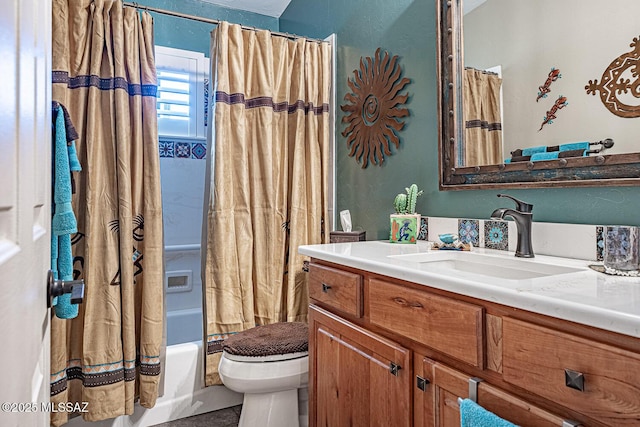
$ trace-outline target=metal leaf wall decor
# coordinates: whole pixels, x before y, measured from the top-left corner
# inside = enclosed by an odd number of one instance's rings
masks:
[[[596,80],[589,80],[589,84],[585,86],[586,92],[595,96],[597,91],[599,91],[601,101],[610,112],[619,117],[631,118],[640,117],[640,42],[639,38],[634,38],[630,46],[632,50],[621,55],[613,61],[603,73],[600,83]]]
[[[360,59],[360,68],[355,70],[353,79],[348,79],[347,83],[352,92],[345,95],[344,100],[348,102],[340,107],[347,115],[341,119],[343,123],[348,123],[347,128],[341,134],[347,138],[347,145],[350,149],[349,156],[354,157],[365,169],[369,163],[380,165],[384,162],[386,156],[391,156],[391,142],[398,149],[400,140],[397,134],[404,126],[403,117],[409,116],[409,110],[404,107],[409,95],[405,94],[399,94],[411,80],[405,77],[401,78],[402,70],[398,63],[398,56],[390,57],[386,51],[381,56],[381,48],[377,48],[374,58],[368,57]]]

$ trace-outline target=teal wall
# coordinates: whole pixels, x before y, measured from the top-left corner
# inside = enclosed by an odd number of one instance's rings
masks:
[[[386,161],[382,167],[371,165],[365,170],[347,153],[346,140],[340,133],[345,127],[340,121],[344,114],[338,109],[336,134],[337,152],[337,211],[347,209],[351,211],[354,228],[366,230],[368,240],[388,238],[389,228],[388,214],[393,212],[392,202],[395,195],[414,182],[426,192],[418,200],[417,211],[424,215],[486,219],[496,207],[509,206],[511,202],[496,198],[496,193],[505,192],[534,204],[534,221],[591,224],[619,224],[640,225],[640,191],[639,187],[597,188],[569,188],[453,191],[438,191],[438,152],[436,71],[435,0],[293,0],[279,21],[280,31],[322,39],[332,33],[337,34],[337,82],[338,106],[344,103],[343,97],[349,91],[346,81],[359,66],[360,57],[373,56],[377,47],[381,47],[393,55],[399,55],[404,74],[413,80],[406,91],[411,94],[407,105],[411,113],[401,134],[401,145]]]
[[[216,27],[214,25],[176,17],[150,12],[154,19],[154,41],[156,45],[201,52],[209,57],[210,32]],[[277,18],[244,11],[229,9],[199,0],[137,0],[138,4],[217,20],[221,20],[253,27],[278,31],[279,23]]]

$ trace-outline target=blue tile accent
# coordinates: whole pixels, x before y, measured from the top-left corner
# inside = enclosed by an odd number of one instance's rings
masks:
[[[166,140],[159,140],[159,157],[164,158],[198,159],[199,160],[206,158],[206,143],[202,142],[190,142]]]
[[[486,248],[502,250],[508,250],[508,223],[505,221],[493,221],[489,220],[484,222],[484,226],[485,246]]]
[[[206,147],[204,144],[200,143],[194,143],[191,148],[191,150],[192,158],[197,159],[204,159],[206,155]]]
[[[428,218],[423,216],[421,216],[420,223],[420,227],[417,238],[419,240],[428,240]]]
[[[174,156],[174,142],[172,141],[160,141],[159,144],[159,156],[167,158],[165,157],[173,158]]]
[[[476,247],[479,247],[479,220],[463,219],[458,219],[458,230],[459,240],[463,243],[469,243]]]
[[[175,157],[178,158],[190,158],[191,156],[191,143],[185,142],[176,142],[174,147],[175,149]]]

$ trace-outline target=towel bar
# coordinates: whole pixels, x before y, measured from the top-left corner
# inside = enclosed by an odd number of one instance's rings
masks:
[[[476,377],[474,377],[469,379],[469,399],[476,403],[478,403],[478,387],[479,383],[484,381],[483,379]]]

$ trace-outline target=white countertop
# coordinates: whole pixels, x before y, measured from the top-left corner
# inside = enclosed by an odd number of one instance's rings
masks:
[[[420,253],[430,251],[430,243],[423,241],[412,244],[393,244],[386,241],[358,242],[299,246],[299,253],[322,260],[424,285],[496,303],[640,338],[640,278],[613,276],[591,270],[588,266],[596,262],[539,255],[524,262],[540,262],[577,268],[577,272],[523,280],[497,279],[472,274],[458,273],[454,277],[430,270],[428,263],[418,263],[392,257],[396,255]],[[481,248],[472,248],[471,252],[511,260],[515,253]]]

